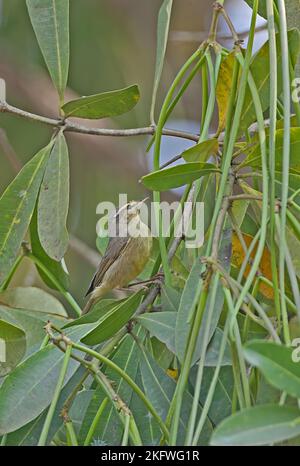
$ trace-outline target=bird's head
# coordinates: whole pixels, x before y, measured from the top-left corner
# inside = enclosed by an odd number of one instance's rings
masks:
[[[148,198],[147,196],[146,198],[141,201],[131,201],[121,207],[118,211],[115,216],[117,220],[125,223],[129,223],[130,222],[134,219],[139,217],[141,208]]]
[[[148,198],[148,197],[140,201],[131,201],[120,208],[118,212],[116,213],[116,217],[117,219],[129,222],[140,214],[140,211],[143,205]]]

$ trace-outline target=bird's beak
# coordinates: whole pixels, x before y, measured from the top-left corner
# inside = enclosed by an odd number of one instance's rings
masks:
[[[121,211],[125,209],[127,205],[128,204],[124,205],[117,211],[113,217],[113,218],[117,218]]]
[[[149,196],[147,197],[139,202],[138,202],[137,206],[138,208],[142,206],[149,198]]]

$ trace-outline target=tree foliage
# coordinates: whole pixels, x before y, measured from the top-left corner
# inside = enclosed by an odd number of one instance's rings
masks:
[[[6,362],[0,362],[0,433],[3,445],[53,444],[88,445],[97,442],[114,445],[251,445],[280,444],[300,435],[299,419],[300,373],[298,344],[300,335],[300,187],[300,105],[296,98],[291,99],[300,49],[300,32],[295,27],[288,29],[297,1],[247,0],[253,12],[247,47],[243,46],[222,2],[215,3],[209,36],[184,63],[168,89],[160,110],[157,97],[166,53],[173,1],[163,0],[158,14],[157,51],[149,128],[102,131],[78,125],[68,118],[98,119],[120,115],[131,110],[139,102],[140,92],[137,85],[87,96],[66,102],[65,95],[69,70],[69,2],[64,0],[26,0],[31,23],[58,97],[57,119],[48,119],[13,107],[3,99],[0,103],[1,110],[54,126],[54,135],[25,165],[0,197],[0,351],[4,348],[7,353]],[[70,279],[64,261],[68,240],[66,224],[69,205],[69,153],[65,135],[67,131],[114,135],[150,134],[154,145],[153,170],[140,180],[153,194],[159,233],[144,280],[161,271],[166,279],[161,287],[155,284],[124,299],[102,299],[87,315],[81,316],[81,309],[69,291]],[[185,185],[182,201],[205,201],[206,217],[204,245],[191,252],[174,235],[174,221],[167,239],[162,236],[158,203],[161,192]],[[199,136],[167,129],[168,118],[199,72],[208,79],[202,79],[202,110]],[[13,287],[11,281],[24,257],[34,262],[43,281],[69,303],[68,310],[51,294],[33,287]],[[194,147],[175,155],[184,162],[176,166],[160,165],[162,136],[178,136],[195,141]],[[264,16],[268,23],[268,40],[254,55],[253,50],[257,14]],[[231,51],[217,43],[217,25],[222,16],[234,39]],[[218,109],[218,129],[215,134],[210,131],[214,110]],[[266,390],[270,397],[260,395]]]

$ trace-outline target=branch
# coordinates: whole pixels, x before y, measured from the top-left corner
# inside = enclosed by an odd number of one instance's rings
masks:
[[[0,102],[0,112],[14,114],[20,117],[45,124],[51,126],[61,128],[68,132],[74,132],[83,134],[103,136],[120,137],[127,136],[150,135],[154,135],[156,130],[154,126],[149,126],[140,128],[122,129],[109,129],[83,126],[67,120],[50,118],[28,112],[24,110],[15,107],[5,102]],[[166,136],[178,137],[196,142],[198,143],[199,135],[171,129],[163,129],[162,134]]]

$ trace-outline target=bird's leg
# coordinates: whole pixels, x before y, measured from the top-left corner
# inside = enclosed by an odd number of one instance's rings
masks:
[[[152,277],[146,280],[138,281],[128,285],[128,287],[132,287],[137,285],[150,284],[156,283],[160,285],[161,285],[164,280],[164,274],[163,272],[159,272]]]
[[[126,292],[131,291],[136,288],[138,292],[138,290],[143,289],[148,290],[149,285],[156,284],[160,286],[161,286],[164,280],[164,274],[163,272],[159,272],[152,277],[146,280],[138,281],[136,281],[127,285],[127,287],[122,287],[117,290],[122,291]]]
[[[134,325],[134,322],[131,320],[129,320],[127,324],[126,325],[126,326],[128,333],[131,333],[133,329]]]

